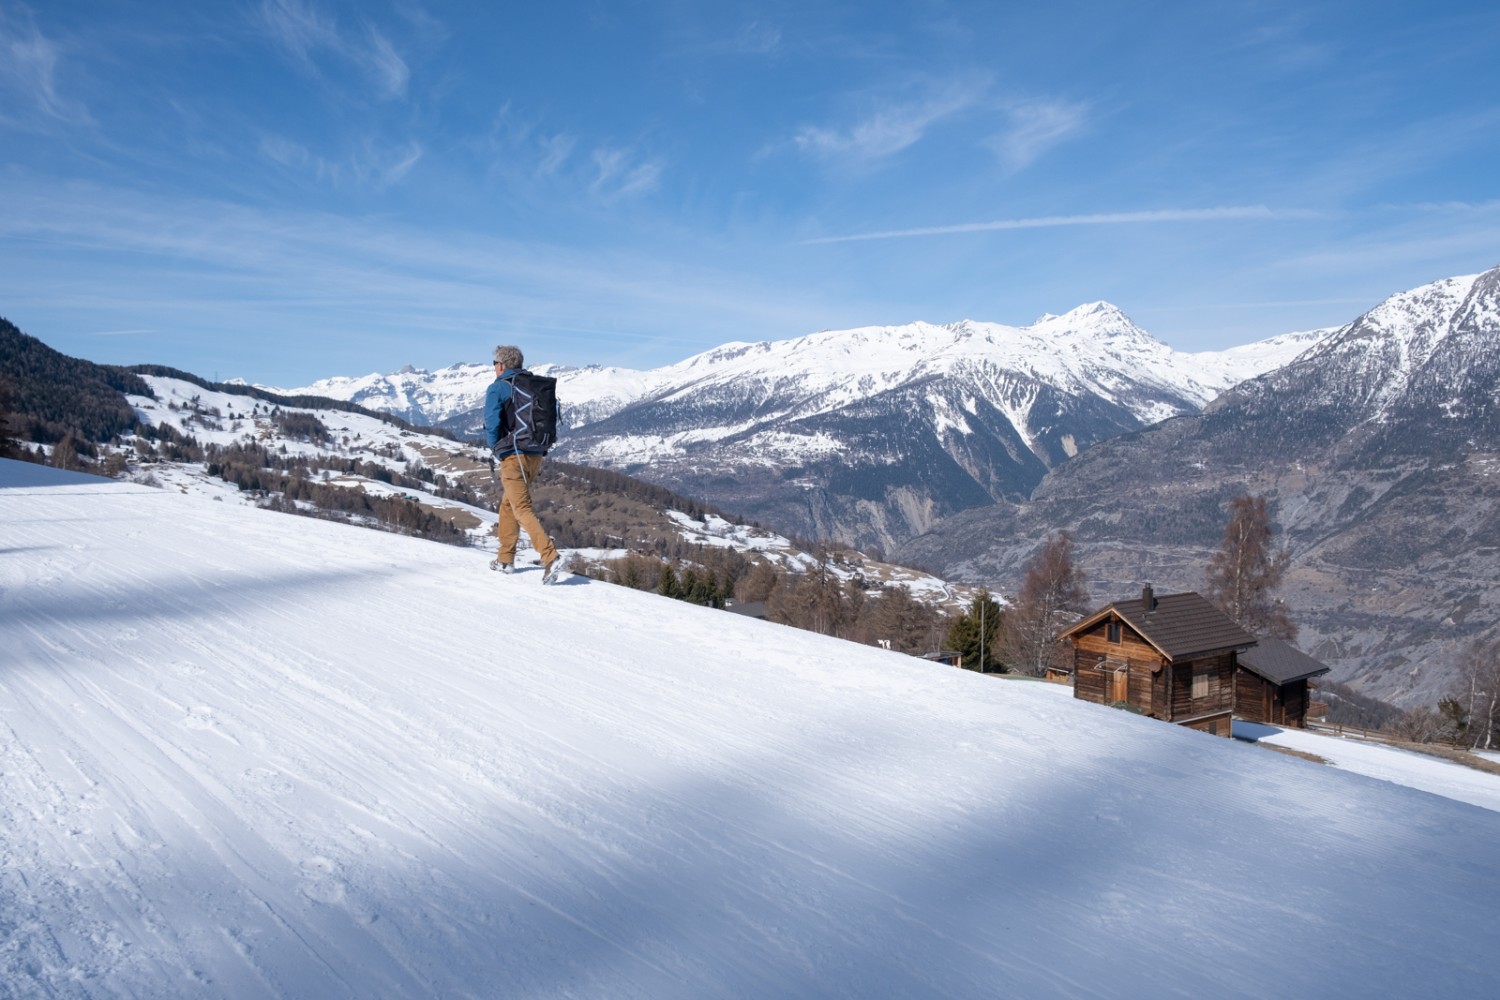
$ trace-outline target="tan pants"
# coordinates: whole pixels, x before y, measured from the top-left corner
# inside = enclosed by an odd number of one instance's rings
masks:
[[[558,558],[557,550],[535,514],[530,493],[530,483],[534,481],[541,469],[543,455],[508,455],[500,462],[499,471],[503,494],[498,505],[498,519],[496,532],[499,545],[498,560],[503,563],[514,562],[520,529],[524,528],[543,565],[549,565]]]

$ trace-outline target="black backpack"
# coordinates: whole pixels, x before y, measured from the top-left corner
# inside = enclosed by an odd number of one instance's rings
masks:
[[[546,453],[556,442],[558,427],[558,409],[555,378],[536,375],[524,369],[505,379],[512,385],[512,392],[503,409],[504,421],[502,434],[496,450],[506,454],[519,451]]]

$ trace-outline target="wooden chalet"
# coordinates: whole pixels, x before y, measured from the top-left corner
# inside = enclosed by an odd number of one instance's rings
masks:
[[[1226,737],[1231,737],[1238,653],[1255,646],[1257,640],[1199,594],[1190,592],[1157,596],[1148,584],[1138,599],[1113,602],[1061,634],[1074,644],[1074,697],[1096,703],[1126,707],[1155,718]]]
[[[1235,678],[1234,717],[1244,720],[1272,725],[1305,728],[1309,700],[1309,680],[1332,669],[1280,639],[1261,639],[1255,647],[1239,654]]]

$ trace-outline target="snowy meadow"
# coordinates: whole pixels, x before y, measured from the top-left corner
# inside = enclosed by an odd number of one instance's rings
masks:
[[[19,997],[1115,997],[1500,995],[1492,938],[1500,903],[1500,811],[1444,796],[1071,700],[1051,685],[1004,681],[583,579],[543,589],[539,570],[502,577],[484,570],[488,554],[151,488],[0,461],[0,994]]]

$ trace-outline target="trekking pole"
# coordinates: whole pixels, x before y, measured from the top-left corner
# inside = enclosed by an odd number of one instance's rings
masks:
[[[504,492],[502,483],[498,475],[496,462],[493,453],[489,453],[488,464],[492,475],[492,479],[495,489],[495,503],[497,514],[504,497]]]

